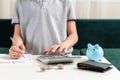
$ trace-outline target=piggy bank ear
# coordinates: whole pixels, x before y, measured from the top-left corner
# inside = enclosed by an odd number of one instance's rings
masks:
[[[100,47],[99,44],[96,44],[95,47],[97,49]]]
[[[87,48],[91,48],[93,45],[90,43],[88,43],[87,46]]]

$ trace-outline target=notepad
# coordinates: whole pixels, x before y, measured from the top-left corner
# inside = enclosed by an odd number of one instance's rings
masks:
[[[0,63],[25,63],[31,61],[31,54],[26,54],[22,55],[25,56],[18,59],[11,59],[8,54],[0,54]]]

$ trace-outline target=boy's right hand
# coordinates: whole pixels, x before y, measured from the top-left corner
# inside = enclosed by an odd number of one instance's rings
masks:
[[[11,46],[9,50],[9,54],[10,58],[15,59],[17,59],[21,57],[21,55],[22,57],[25,52],[25,48],[24,44],[20,44],[22,45],[19,45],[19,47],[17,47],[13,45]]]

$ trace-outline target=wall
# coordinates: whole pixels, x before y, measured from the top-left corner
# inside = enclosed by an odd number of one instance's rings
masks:
[[[77,18],[115,18],[119,19],[120,17],[120,0],[73,0],[73,3],[75,3],[74,5],[76,9],[75,8]],[[15,0],[0,0],[0,18],[11,18],[13,13],[13,9]]]
[[[0,0],[0,18],[11,18],[12,16],[14,3],[15,0]]]
[[[85,1],[81,0],[78,0],[77,4],[76,2],[76,14],[78,18],[113,18],[117,19],[115,18],[119,19],[120,17],[120,0],[90,0],[92,1],[88,0],[83,0]],[[88,1],[90,2],[85,2]]]

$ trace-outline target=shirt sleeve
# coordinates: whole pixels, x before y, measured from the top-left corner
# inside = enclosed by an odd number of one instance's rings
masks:
[[[14,9],[12,20],[12,24],[19,23],[20,23],[20,22],[19,9],[19,0],[16,0],[15,4]]]
[[[72,0],[67,0],[67,20],[76,20],[75,9],[74,11]]]

